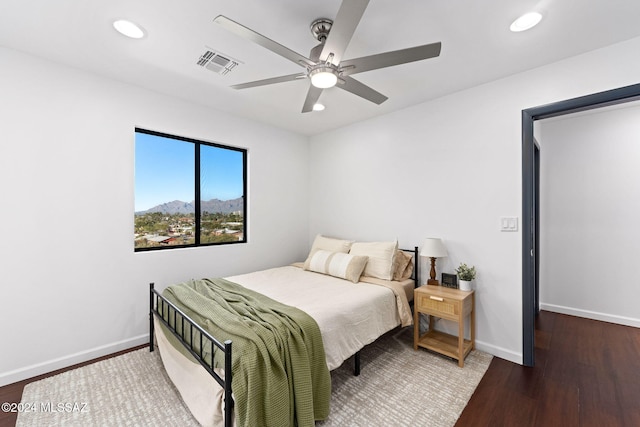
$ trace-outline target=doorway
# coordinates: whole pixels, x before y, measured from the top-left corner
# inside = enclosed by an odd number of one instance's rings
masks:
[[[539,120],[640,99],[640,83],[616,89],[528,109],[522,111],[522,238],[522,261],[523,269],[522,273],[523,323],[523,365],[528,366],[535,366],[535,318],[539,308],[539,288],[538,284],[539,270],[539,229],[538,225],[539,201],[539,171],[540,165],[539,148],[534,139],[534,121]]]

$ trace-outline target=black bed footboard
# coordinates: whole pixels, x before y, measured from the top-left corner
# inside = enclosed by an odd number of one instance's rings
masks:
[[[184,347],[220,385],[224,390],[224,419],[225,427],[231,427],[233,423],[233,403],[231,386],[232,376],[232,342],[228,340],[222,343],[189,318],[186,314],[154,289],[154,283],[150,283],[150,311],[149,315],[150,325],[150,337],[149,346],[150,352],[154,351],[154,316],[181,342]],[[223,351],[225,376],[223,379],[214,369],[214,358],[216,350]],[[211,355],[209,364],[204,360],[203,352],[207,345],[210,349]],[[199,347],[194,347],[194,330],[199,338]],[[182,326],[178,332],[178,325]]]

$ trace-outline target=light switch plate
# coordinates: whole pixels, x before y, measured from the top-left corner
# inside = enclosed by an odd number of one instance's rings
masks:
[[[501,217],[500,220],[500,230],[502,231],[509,232],[513,232],[518,231],[518,217]]]

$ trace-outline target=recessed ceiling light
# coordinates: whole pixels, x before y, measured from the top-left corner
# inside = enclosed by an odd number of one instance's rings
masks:
[[[313,111],[321,111],[325,109],[325,106],[323,104],[317,103],[313,105]]]
[[[542,17],[541,13],[535,12],[531,12],[521,16],[517,19],[511,24],[510,29],[513,32],[518,32],[525,31],[534,27],[541,21]]]
[[[138,39],[145,37],[145,31],[138,25],[130,21],[126,20],[117,20],[113,22],[114,28],[120,33],[126,36],[131,38]]]

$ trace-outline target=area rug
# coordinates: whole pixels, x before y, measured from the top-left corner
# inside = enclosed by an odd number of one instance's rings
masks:
[[[332,372],[332,388],[331,413],[328,419],[316,424],[323,427],[346,426],[420,426],[449,427],[454,425],[489,365],[493,356],[476,350],[467,355],[464,368],[458,368],[457,361],[422,350],[414,351],[412,345],[413,329],[408,327],[385,335],[361,351],[362,373],[357,377],[353,376],[351,359]],[[24,411],[18,414],[17,427],[68,426],[198,426],[165,373],[157,351],[150,353],[146,348],[86,366],[29,384],[24,389],[22,401]]]

